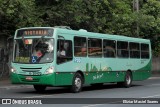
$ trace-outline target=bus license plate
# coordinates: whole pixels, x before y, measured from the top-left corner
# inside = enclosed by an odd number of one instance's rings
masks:
[[[28,80],[32,81],[34,79],[31,77],[26,77],[26,80]]]

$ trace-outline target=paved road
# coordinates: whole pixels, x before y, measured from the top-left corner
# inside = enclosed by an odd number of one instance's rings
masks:
[[[86,86],[84,87],[82,92],[74,94],[75,93],[70,93],[68,88],[52,87],[47,88],[47,90],[43,93],[38,93],[34,90],[32,86],[26,85],[17,85],[1,86],[0,89],[0,98],[160,98],[160,77],[153,77],[149,79],[144,81],[139,81],[133,82],[133,83],[132,87],[128,88],[117,87],[117,85],[115,84],[105,84],[104,86],[100,87],[96,87]],[[106,107],[106,104],[77,104],[76,106],[79,107]],[[76,107],[74,106],[76,105],[68,104],[69,105],[63,104],[54,105],[56,107]],[[129,105],[127,104],[112,104],[109,106],[118,107],[125,106],[127,107]],[[145,104],[140,106],[149,107],[152,105],[148,104],[149,105],[147,105]],[[14,107],[14,106],[17,107],[17,105],[11,105]],[[47,106],[51,106],[53,107],[53,105],[47,105]],[[131,105],[134,107],[135,105],[136,104]],[[158,106],[156,104],[152,106]],[[3,107],[5,107],[4,104]]]

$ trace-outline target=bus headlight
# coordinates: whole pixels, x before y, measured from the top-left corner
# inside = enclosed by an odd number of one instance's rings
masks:
[[[10,71],[13,73],[16,73],[16,69],[12,67],[11,67]]]
[[[50,74],[54,72],[54,67],[53,66],[49,67],[46,71],[45,74]]]

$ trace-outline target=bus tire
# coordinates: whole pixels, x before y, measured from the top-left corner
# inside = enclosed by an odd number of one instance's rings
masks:
[[[73,78],[71,89],[71,92],[76,93],[80,92],[82,88],[83,83],[83,79],[81,74],[80,73],[76,73]]]
[[[127,71],[125,77],[124,82],[117,82],[118,87],[119,86],[122,86],[126,88],[127,88],[131,87],[132,83],[132,75],[130,71]]]
[[[126,74],[124,83],[124,87],[128,88],[131,87],[132,83],[132,76],[131,72],[128,71]]]
[[[44,92],[46,88],[46,86],[44,85],[33,85],[34,89],[38,92]]]

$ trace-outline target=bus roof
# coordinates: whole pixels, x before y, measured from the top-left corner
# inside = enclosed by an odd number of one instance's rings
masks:
[[[148,43],[151,41],[148,39],[144,39],[140,38],[130,37],[119,35],[105,34],[99,33],[89,32],[85,30],[81,29],[79,31],[77,30],[72,30],[57,28],[53,28],[60,34],[70,34],[76,36],[89,37],[93,38],[91,37],[95,38],[108,39],[115,40],[126,41],[141,42]]]
[[[59,34],[70,34],[76,36],[89,37],[93,38],[91,37],[95,38],[108,39],[115,40],[126,41],[141,42],[148,43],[151,41],[148,39],[144,39],[140,38],[130,37],[120,35],[106,34],[92,32],[88,32],[87,30],[82,29],[78,30],[74,30],[63,27],[24,27],[26,28],[21,28],[16,30],[24,29],[43,28],[48,28],[56,30]]]

